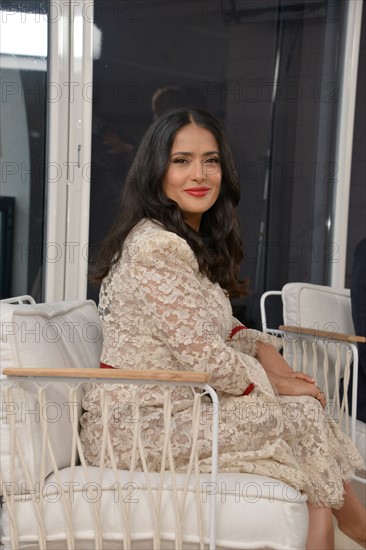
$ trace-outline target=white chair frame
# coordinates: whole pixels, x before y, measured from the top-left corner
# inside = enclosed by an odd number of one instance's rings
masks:
[[[110,371],[94,369],[59,369],[9,368],[4,370],[2,381],[10,385],[10,401],[11,399],[11,385],[19,381],[33,383],[41,390],[51,381],[66,384],[71,388],[86,382],[109,384],[155,385],[164,386],[186,386],[200,390],[202,396],[206,394],[211,397],[213,410],[218,411],[219,402],[216,392],[205,380],[210,379],[206,373],[192,373],[168,371],[126,371],[119,369],[114,369]],[[4,489],[4,499],[7,503],[11,524],[11,549],[19,548],[18,530],[14,504],[17,496],[12,490],[13,485],[1,479],[1,484]],[[212,467],[210,477],[211,487],[217,487],[218,465],[218,444],[219,414],[213,414],[212,449]],[[23,472],[30,485],[33,502],[38,520],[39,544],[39,550],[45,550],[47,546],[42,520],[42,510],[36,503],[36,490],[32,482],[27,466],[23,463]],[[209,500],[209,525],[208,529],[210,550],[216,550],[216,492],[208,492],[206,496]],[[80,455],[82,467],[86,470],[86,466],[77,429],[74,430],[75,442],[74,464],[70,468],[75,469],[76,450]],[[130,548],[130,534],[128,530],[128,513],[124,508],[122,512],[126,520],[126,530],[124,540],[124,548]],[[14,426],[14,461],[21,459],[19,455],[19,441],[17,441],[15,423]],[[144,472],[151,502],[153,509],[155,504],[151,489],[148,471],[144,467]],[[68,527],[67,550],[74,550],[74,544],[72,528]],[[96,548],[103,548],[102,536],[96,520]],[[154,550],[160,548],[159,530],[156,524],[154,535]],[[53,454],[52,445],[47,435],[47,426],[44,430],[46,446],[50,455]],[[62,491],[61,495],[64,500],[63,505],[64,510],[68,510],[69,491]],[[63,486],[59,469],[54,465],[54,473],[59,486]],[[189,478],[192,474],[193,463],[190,465],[185,483],[185,494],[188,487]],[[176,543],[179,550],[182,540],[177,536]],[[167,430],[165,440],[167,446],[169,434]],[[73,484],[73,480],[68,480],[68,485]],[[176,491],[173,478],[173,492]],[[9,417],[14,423],[14,416]],[[115,464],[113,470],[117,471]],[[197,441],[192,441],[194,446]]]
[[[316,377],[318,367],[315,363],[317,358],[314,350],[313,355],[312,373],[306,357],[306,345],[315,345],[319,341],[325,343],[324,361],[323,368],[325,384],[324,389],[328,403],[336,403],[337,409],[337,419],[341,425],[344,415],[349,415],[351,427],[350,435],[352,442],[356,445],[357,397],[359,357],[357,343],[366,343],[366,338],[364,337],[330,331],[309,328],[293,325],[282,325],[277,328],[269,327],[267,323],[266,302],[269,297],[282,296],[282,291],[267,291],[260,298],[260,309],[263,332],[281,337],[285,344],[293,344],[294,348],[292,357],[296,360],[290,365],[296,370],[302,370]],[[329,343],[335,346],[337,356],[335,367],[337,382],[341,371],[341,348],[343,352],[343,357],[345,357],[343,395],[342,403],[339,403],[337,387],[334,388],[334,395],[330,394],[327,379],[329,366],[326,350]],[[347,394],[349,379],[350,365],[353,369],[352,392],[352,406],[350,412]],[[299,366],[295,346],[301,339],[302,359]],[[355,475],[354,479],[366,485],[366,478]],[[348,422],[346,421],[346,431],[348,434]]]
[[[175,386],[186,386],[191,388],[200,403],[202,395],[209,395],[212,402],[212,465],[209,474],[200,474],[193,453],[191,456],[187,474],[177,474],[179,488],[174,473],[174,464],[169,463],[169,468],[156,474],[151,483],[148,469],[142,464],[143,471],[136,472],[136,479],[143,491],[142,500],[148,503],[151,525],[151,546],[156,550],[163,548],[160,542],[165,543],[174,540],[176,550],[181,550],[183,541],[194,539],[185,539],[181,528],[183,515],[189,513],[186,496],[188,489],[196,500],[198,507],[193,518],[195,543],[202,549],[207,548],[214,550],[218,546],[228,546],[218,536],[223,525],[230,520],[232,508],[220,507],[227,497],[233,499],[232,481],[231,474],[218,473],[218,456],[219,402],[216,391],[210,386],[210,376],[206,373],[175,371],[153,371],[147,370],[135,371],[118,369],[78,368],[26,368],[25,365],[19,368],[7,367],[3,372],[1,379],[7,403],[17,403],[16,398],[11,395],[19,386],[36,388],[36,401],[41,404],[48,402],[46,392],[55,385],[62,384],[73,397],[68,399],[71,403],[80,402],[76,392],[84,383],[94,383],[102,386],[119,383],[136,386],[149,385],[160,385],[168,392]],[[73,532],[74,515],[78,513],[69,502],[70,493],[63,488],[61,494],[60,508],[47,509],[47,504],[37,502],[35,484],[39,479],[41,488],[52,479],[62,488],[62,479],[72,484],[74,472],[77,479],[90,480],[95,475],[97,480],[124,479],[134,479],[135,470],[117,470],[109,434],[102,437],[104,448],[108,449],[113,468],[104,466],[101,458],[101,467],[97,469],[97,474],[88,472],[94,467],[87,467],[79,434],[79,418],[72,425],[72,441],[67,454],[72,459],[65,465],[58,465],[56,458],[57,449],[53,448],[51,429],[41,420],[41,437],[42,443],[41,462],[36,469],[24,459],[22,443],[26,444],[17,433],[16,416],[10,412],[9,418],[11,438],[10,469],[5,468],[1,475],[0,484],[3,489],[5,509],[4,522],[7,534],[3,540],[7,547],[14,549],[21,547],[25,543],[27,548],[44,550],[58,548],[52,545],[52,537],[49,533],[50,518],[52,523],[54,514],[59,513],[62,517],[65,541],[64,545],[69,550],[74,550],[76,546],[85,543],[80,537],[80,531]],[[274,479],[248,474],[235,474],[235,486],[255,486],[263,489],[279,487],[276,497],[271,492],[268,498],[259,494],[265,510],[270,513],[276,499],[281,501],[279,512],[280,524],[274,513],[273,530],[277,525],[287,526],[289,519],[297,518],[299,521],[296,535],[286,536],[286,544],[291,540],[291,548],[305,540],[307,527],[306,496],[287,485]],[[97,504],[92,504],[86,513],[89,523],[94,519],[89,532],[87,543],[97,550],[104,548],[117,548],[108,542],[111,535],[105,531],[100,523]],[[119,521],[115,535],[126,550],[136,547],[136,531],[133,532],[136,513],[132,518],[130,527],[129,510],[123,505],[119,513]],[[166,539],[166,535],[159,530],[160,520],[156,515],[156,509],[159,510],[159,502],[172,509],[174,539]],[[239,533],[234,532],[233,547],[242,540],[248,549],[252,539],[246,540],[244,525],[239,524]],[[2,301],[11,304],[35,304],[34,299],[28,295]],[[265,546],[273,544],[278,547],[276,540],[283,540],[282,536],[272,538],[271,531],[264,531]],[[17,492],[15,486],[25,480],[28,489],[23,492]],[[33,522],[33,529],[22,531],[22,520],[27,517],[27,525]],[[108,431],[108,415],[103,414],[103,434]],[[251,505],[246,505],[247,500],[241,500],[243,514],[247,510],[251,515]],[[169,456],[170,442],[165,438],[164,446],[165,458]],[[193,432],[192,454],[197,441],[198,431]],[[167,479],[171,497],[161,496],[166,488]],[[51,461],[50,475],[43,475]],[[20,505],[20,501],[24,498],[27,503],[24,509]],[[223,482],[229,484],[230,490],[222,489]],[[102,488],[111,489],[106,483],[99,482]],[[34,441],[31,445],[31,453],[35,450]],[[70,427],[66,438],[71,439]],[[194,420],[196,418],[193,413],[193,426],[198,425]],[[254,496],[254,502],[257,502],[258,492]],[[166,520],[166,516],[162,516],[162,525]],[[291,492],[297,493],[294,501]],[[143,461],[139,446],[139,458]],[[286,497],[288,488],[291,496]],[[203,496],[205,504],[203,510],[202,505]],[[285,530],[278,529],[280,534]],[[164,427],[166,417],[164,412]],[[253,511],[255,519],[257,513]],[[169,399],[164,404],[169,403]]]

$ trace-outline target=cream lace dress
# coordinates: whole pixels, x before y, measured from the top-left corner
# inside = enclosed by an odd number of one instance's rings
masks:
[[[355,469],[362,466],[362,460],[350,440],[324,412],[318,401],[311,397],[280,397],[275,394],[263,368],[255,358],[257,341],[268,342],[268,336],[253,330],[241,330],[229,341],[232,328],[240,323],[233,317],[230,302],[221,288],[199,272],[197,261],[187,242],[152,220],[142,220],[131,232],[125,243],[121,259],[111,270],[101,286],[99,310],[104,332],[104,342],[101,362],[117,368],[208,371],[220,399],[219,471],[256,473],[279,479],[306,493],[312,503],[340,507],[343,500],[342,480],[350,480]],[[159,470],[162,446],[162,392],[155,387],[140,394],[144,406],[141,427],[150,470]],[[106,386],[112,405],[109,410],[112,442],[119,469],[129,468],[132,444],[132,426],[118,421],[118,414],[131,399],[130,389],[119,385]],[[81,437],[86,460],[92,465],[99,465],[102,431],[99,390],[91,383],[84,394]],[[177,469],[184,469],[191,450],[191,427],[190,416],[192,393],[179,387],[173,396],[173,440]],[[209,414],[200,427],[199,458],[202,471],[210,471],[211,426]],[[240,395],[251,382],[255,384],[254,390],[247,396]]]

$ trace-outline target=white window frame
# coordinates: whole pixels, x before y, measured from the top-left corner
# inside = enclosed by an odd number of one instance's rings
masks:
[[[345,27],[345,33],[341,53],[341,74],[339,104],[337,116],[337,127],[335,157],[335,161],[338,168],[338,175],[333,198],[331,234],[331,240],[334,246],[334,256],[330,271],[330,286],[337,288],[344,288],[345,284],[346,270],[347,242],[349,206],[353,144],[355,109],[357,87],[358,65],[362,19],[363,2],[356,0],[348,0]]]
[[[89,214],[92,111],[93,23],[93,2],[89,0],[53,0],[49,20],[49,43],[48,118],[46,176],[46,228],[44,253],[45,269],[45,301],[85,299],[87,289]]]

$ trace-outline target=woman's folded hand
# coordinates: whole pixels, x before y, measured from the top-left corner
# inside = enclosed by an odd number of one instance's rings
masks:
[[[311,396],[318,400],[324,409],[326,403],[325,394],[316,386],[313,378],[305,373],[297,372],[290,372],[285,374],[279,374],[271,371],[267,371],[267,376],[276,389],[279,395],[296,396]]]

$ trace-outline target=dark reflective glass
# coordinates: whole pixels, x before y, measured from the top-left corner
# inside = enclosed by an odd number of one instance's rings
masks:
[[[276,2],[252,2],[224,0],[201,1],[159,0],[137,1],[95,0],[95,22],[102,34],[101,57],[94,61],[94,87],[90,235],[91,249],[105,235],[115,214],[121,187],[136,146],[144,132],[156,115],[175,106],[190,105],[211,111],[222,121],[233,149],[241,182],[240,220],[245,249],[242,276],[250,277],[252,292],[250,298],[233,302],[235,313],[248,325],[259,326],[259,297],[266,289],[280,289],[286,282],[300,280],[327,285],[329,277],[329,262],[337,252],[335,244],[330,242],[331,206],[334,186],[337,180],[337,168],[334,162],[334,140],[338,102],[338,57],[344,17],[345,2],[284,0]],[[97,289],[89,287],[89,295],[97,300]]]
[[[38,301],[42,299],[43,257],[45,154],[46,132],[47,54],[48,31],[47,0],[39,0],[35,2],[0,2],[1,41],[0,60],[1,120],[0,149],[0,160],[1,186],[0,207],[1,219],[0,298],[30,293]]]

